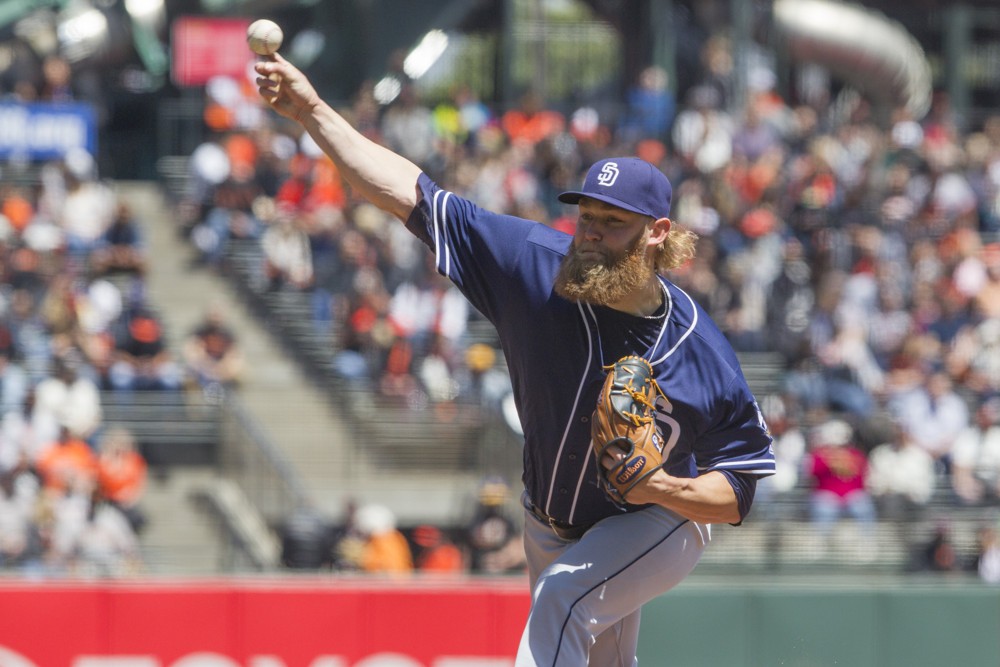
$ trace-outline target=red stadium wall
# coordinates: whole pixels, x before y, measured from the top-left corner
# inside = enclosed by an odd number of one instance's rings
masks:
[[[73,584],[69,583],[2,583],[0,591],[0,667],[459,667],[503,667],[511,665],[529,605],[526,583],[520,580],[451,584],[417,581],[402,583],[325,579],[283,581]]]

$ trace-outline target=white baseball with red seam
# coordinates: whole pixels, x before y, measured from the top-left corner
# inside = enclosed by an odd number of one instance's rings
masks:
[[[250,50],[259,55],[269,56],[275,53],[281,46],[283,39],[283,30],[274,22],[267,19],[259,19],[249,25],[247,31],[247,40]]]

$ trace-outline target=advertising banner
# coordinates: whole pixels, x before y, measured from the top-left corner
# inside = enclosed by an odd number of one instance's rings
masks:
[[[97,145],[96,117],[92,106],[80,103],[62,103],[56,104],[34,103],[30,104],[10,103],[0,103],[0,158],[7,159],[47,160],[61,158],[72,149],[84,149],[92,155],[96,155]]]
[[[246,34],[250,19],[190,16],[178,18],[172,25],[171,37],[172,45],[171,51],[172,57],[171,76],[174,83],[179,86],[201,86],[216,76],[226,76],[240,80],[247,76],[249,68],[255,57],[247,45]]]
[[[511,667],[530,601],[523,581],[438,583],[418,582],[356,582],[331,580],[302,582],[216,582],[108,584],[0,583],[0,667]]]

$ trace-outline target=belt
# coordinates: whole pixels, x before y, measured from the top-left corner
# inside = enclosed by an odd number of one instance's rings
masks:
[[[594,524],[573,525],[563,522],[549,516],[536,507],[529,501],[525,500],[524,506],[537,520],[551,528],[556,535],[561,539],[568,541],[572,541],[580,539]]]

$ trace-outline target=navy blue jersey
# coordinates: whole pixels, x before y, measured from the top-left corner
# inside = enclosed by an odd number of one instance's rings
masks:
[[[657,421],[670,452],[666,467],[671,475],[690,478],[715,469],[760,476],[773,474],[775,466],[770,435],[729,343],[702,309],[687,294],[662,277],[666,308],[659,316],[641,318],[600,307],[568,301],[553,292],[554,278],[573,237],[540,223],[487,211],[452,193],[442,190],[423,173],[417,182],[422,196],[406,225],[435,252],[437,270],[452,280],[474,306],[496,326],[507,362],[524,435],[524,486],[533,503],[548,515],[570,524],[587,524],[623,511],[608,499],[598,482],[597,462],[592,452],[589,423],[608,366],[626,354],[639,354],[650,361],[666,398],[657,403]]]

